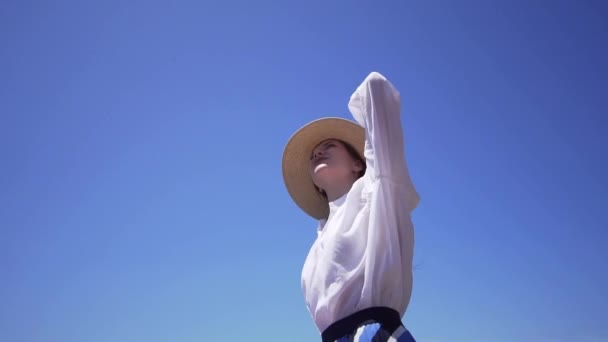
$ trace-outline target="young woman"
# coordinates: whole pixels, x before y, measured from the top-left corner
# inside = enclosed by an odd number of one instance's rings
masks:
[[[325,118],[311,122],[298,130],[289,140],[284,151],[282,168],[286,188],[297,205],[308,214],[319,221],[317,238],[310,250],[302,270],[302,288],[307,306],[324,341],[415,341],[401,320],[409,304],[412,288],[412,267],[414,235],[411,213],[418,205],[419,197],[411,180],[406,162],[400,112],[400,95],[393,85],[381,74],[372,71],[352,95],[348,107],[356,122],[338,118]]]

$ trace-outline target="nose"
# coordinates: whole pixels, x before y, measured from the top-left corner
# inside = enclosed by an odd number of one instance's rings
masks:
[[[320,156],[323,155],[323,152],[318,150],[317,151],[313,151],[313,154],[311,159],[315,159]]]

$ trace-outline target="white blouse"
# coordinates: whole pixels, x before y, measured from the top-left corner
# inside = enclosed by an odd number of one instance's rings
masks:
[[[410,214],[418,206],[419,196],[411,181],[404,153],[404,143],[400,113],[400,94],[382,74],[373,71],[353,93],[348,106],[355,120],[366,129],[365,157],[367,164],[366,174],[355,182],[349,192],[339,199],[329,203],[330,213],[328,218],[319,222],[318,237],[312,246],[304,264],[302,274],[302,288],[307,306],[319,331],[323,331],[334,322],[360,310],[374,306],[385,306],[395,309],[403,316],[409,304],[412,287],[412,266],[414,239],[414,231]]]

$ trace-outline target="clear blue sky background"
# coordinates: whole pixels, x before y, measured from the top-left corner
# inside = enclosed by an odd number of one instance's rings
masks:
[[[408,162],[422,201],[414,216],[416,226],[415,289],[405,322],[419,341],[608,341],[608,256],[607,179],[608,11],[603,1],[213,1],[3,1],[0,5],[0,271],[0,340],[8,342],[237,341],[318,341],[318,336],[300,293],[300,271],[317,226],[292,203],[283,187],[280,166],[283,146],[293,131],[308,121],[326,115],[350,117],[346,106],[351,93],[370,71],[380,71],[401,90]]]

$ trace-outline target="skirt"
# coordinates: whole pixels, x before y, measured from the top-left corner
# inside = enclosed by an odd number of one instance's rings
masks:
[[[395,310],[384,307],[375,307],[362,310],[334,323],[322,333],[322,342],[416,342],[411,334],[402,323],[399,313]]]

